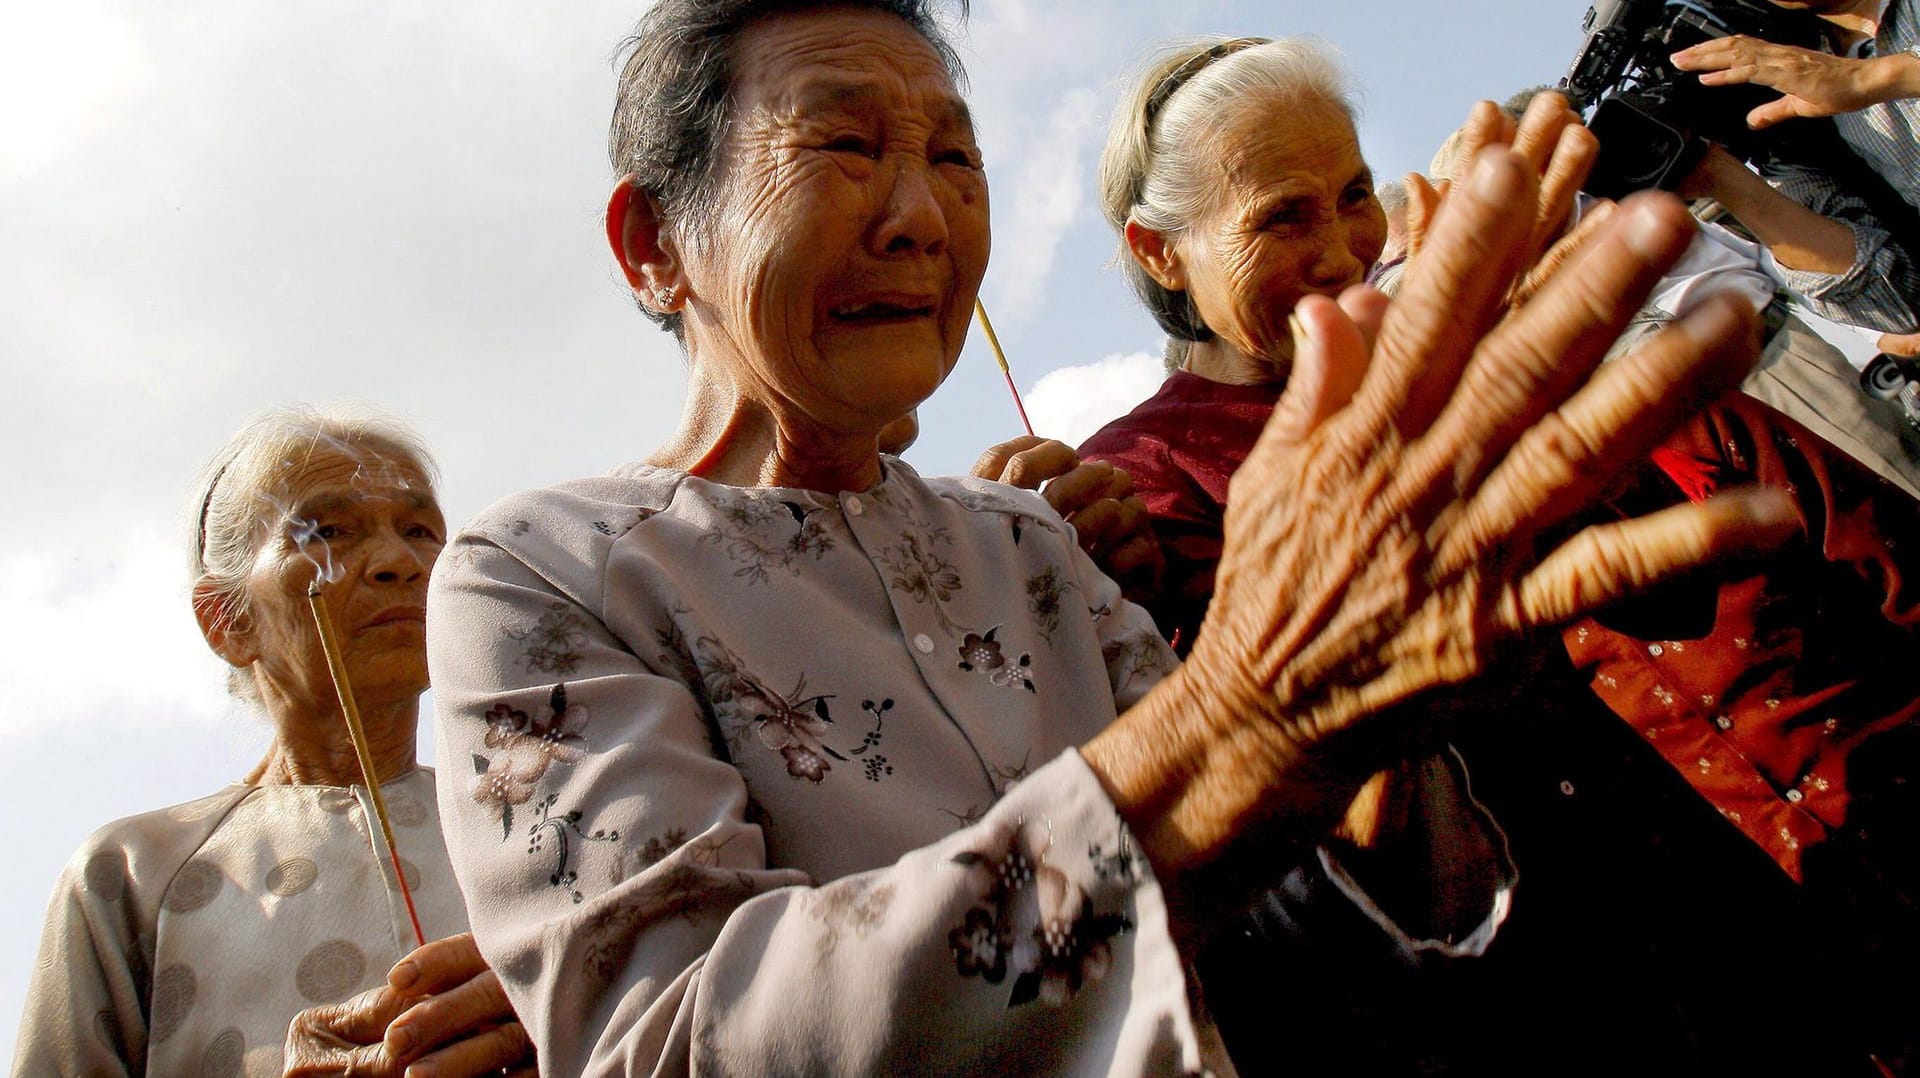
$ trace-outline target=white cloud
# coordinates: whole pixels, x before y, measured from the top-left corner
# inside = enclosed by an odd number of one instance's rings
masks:
[[[1061,239],[1076,220],[1090,188],[1092,170],[1087,166],[1097,152],[1103,117],[1097,96],[1084,88],[1069,91],[1054,104],[1044,125],[1018,149],[1019,159],[1010,185],[1014,204],[998,229],[994,266],[994,289],[1001,312],[1009,322],[1024,322],[1042,309],[1049,277]]]
[[[1040,378],[1024,398],[1037,433],[1077,446],[1112,420],[1123,415],[1158,390],[1166,374],[1161,358],[1142,352],[1111,355],[1090,364],[1057,369]]]
[[[63,556],[50,546],[0,559],[0,608],[8,613],[0,625],[0,683],[9,689],[0,699],[0,740],[26,736],[49,727],[75,729],[99,724],[105,715],[119,729],[161,732],[189,727],[202,730],[225,722],[231,705],[224,692],[224,665],[211,655],[193,623],[176,536],[137,526],[113,550]]]

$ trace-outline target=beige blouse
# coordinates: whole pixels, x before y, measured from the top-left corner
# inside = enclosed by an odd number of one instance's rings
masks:
[[[548,1073],[889,1074],[1119,1074],[1197,1072],[1202,1049],[1159,886],[1099,783],[1075,752],[1175,664],[1152,622],[1082,555],[1069,528],[1035,495],[972,479],[924,479],[889,457],[881,484],[860,494],[733,488],[645,465],[506,499],[456,537],[435,570],[428,623],[442,765],[463,775],[440,789],[448,844],[482,950],[500,974]]]
[[[30,988],[14,1064],[16,1076],[75,1075],[279,1075],[288,1022],[300,1009],[340,1001],[383,982],[390,967],[417,945],[366,791],[360,787],[234,785],[208,798],[114,822],[94,834],[76,853],[57,883]],[[466,917],[441,836],[432,772],[421,768],[383,787],[405,869],[429,940],[466,931]]]

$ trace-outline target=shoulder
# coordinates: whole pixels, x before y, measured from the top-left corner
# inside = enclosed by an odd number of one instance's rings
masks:
[[[92,832],[70,859],[64,877],[73,887],[108,902],[118,902],[133,892],[145,892],[145,902],[157,903],[178,872],[206,842],[250,791],[249,787],[235,785],[207,797],[113,821]]]
[[[512,548],[518,541],[536,533],[556,542],[623,532],[670,507],[686,478],[685,473],[631,463],[604,475],[516,493],[498,501],[474,517],[454,538],[454,543],[481,541]]]

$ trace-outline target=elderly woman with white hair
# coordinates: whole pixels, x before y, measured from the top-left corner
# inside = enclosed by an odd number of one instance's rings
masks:
[[[229,667],[229,691],[266,717],[274,735],[263,759],[245,777],[211,796],[107,824],[78,850],[56,888],[19,1037],[16,1075],[143,1075],[393,1074],[419,1060],[446,1076],[530,1069],[529,1043],[473,946],[440,831],[433,773],[416,762],[418,698],[427,687],[424,592],[445,535],[428,454],[409,430],[384,419],[290,408],[264,414],[237,433],[208,465],[193,499],[191,561],[193,607],[209,646]],[[428,944],[415,950],[415,926],[349,736],[307,595],[317,585],[330,613],[393,827],[397,859]]]

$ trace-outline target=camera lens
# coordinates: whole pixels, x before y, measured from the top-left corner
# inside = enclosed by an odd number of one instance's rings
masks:
[[[1893,357],[1883,354],[1871,360],[1861,373],[1861,385],[1864,392],[1877,399],[1888,400],[1896,399],[1909,382],[1907,376]]]

